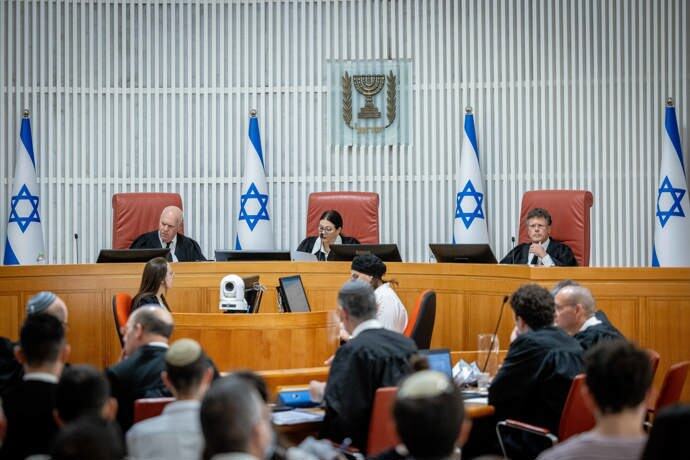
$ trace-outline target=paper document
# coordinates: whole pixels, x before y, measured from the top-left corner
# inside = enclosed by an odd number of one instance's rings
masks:
[[[273,413],[272,416],[273,423],[277,425],[292,425],[296,424],[322,421],[324,417],[324,413],[322,410],[316,411],[309,411],[297,409],[293,410]]]

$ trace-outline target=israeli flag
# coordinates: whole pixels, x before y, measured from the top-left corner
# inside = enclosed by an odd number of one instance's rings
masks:
[[[245,173],[240,200],[240,205],[237,234],[235,244],[235,250],[274,250],[274,236],[269,214],[269,197],[265,171],[264,157],[261,145],[259,126],[256,111],[252,110],[250,115],[248,136],[249,140],[245,168]]]
[[[13,185],[10,201],[10,210],[4,256],[4,265],[23,265],[45,263],[45,253],[43,235],[39,209],[40,201],[36,176],[35,159],[30,125],[29,112],[25,111],[21,123],[19,145]]]
[[[690,267],[690,205],[679,132],[673,100],[669,97],[665,111],[665,131],[662,141],[662,155],[659,174],[659,185],[656,193],[654,245],[652,255],[652,267]]]
[[[453,243],[460,244],[489,244],[488,230],[486,218],[486,203],[482,176],[480,167],[478,146],[472,109],[468,107],[465,115],[460,167],[458,179],[458,191],[455,201],[455,207]]]

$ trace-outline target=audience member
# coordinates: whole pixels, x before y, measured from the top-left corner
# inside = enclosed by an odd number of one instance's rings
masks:
[[[0,459],[22,459],[33,454],[47,454],[58,427],[53,416],[58,380],[69,353],[69,345],[66,344],[64,326],[56,317],[48,314],[29,315],[21,328],[19,345],[15,351],[17,358],[24,366],[23,380],[18,386],[9,391],[3,400],[3,407],[7,420],[8,428],[6,437],[0,451]]]
[[[120,460],[125,458],[125,451],[120,434],[114,425],[99,417],[85,416],[77,419],[64,427],[57,436],[51,450],[51,460]]]
[[[352,279],[360,279],[371,284],[374,290],[376,299],[377,309],[376,319],[381,323],[384,328],[401,333],[405,330],[408,320],[407,312],[402,302],[393,289],[391,285],[395,281],[384,281],[383,278],[386,272],[387,268],[383,261],[375,255],[371,254],[357,255],[351,263],[351,273]]]
[[[15,357],[14,353],[15,343],[4,337],[0,337],[0,398],[22,381],[23,371],[23,366]],[[63,300],[53,293],[48,291],[42,291],[31,297],[27,303],[26,308],[26,316],[45,313],[54,316],[65,325],[67,324],[68,314],[67,308]]]
[[[654,424],[649,433],[649,437],[641,458],[643,460],[652,460],[677,458],[687,454],[686,436],[690,433],[690,405],[680,405],[670,406],[661,410],[654,419]]]
[[[582,286],[569,285],[561,288],[555,296],[556,325],[575,338],[585,351],[601,341],[620,339],[624,337],[610,322],[601,320],[596,317],[596,307],[594,299],[589,289]]]
[[[117,419],[124,433],[131,427],[133,419],[133,404],[136,399],[152,397],[170,396],[170,392],[166,388],[161,378],[161,374],[165,369],[165,354],[168,348],[168,342],[173,330],[173,318],[167,310],[158,306],[142,306],[130,315],[125,327],[124,342],[124,357],[122,361],[106,370],[106,375],[110,383],[112,395],[118,402],[118,414]]]
[[[370,414],[376,389],[386,386],[395,386],[401,378],[411,371],[409,359],[416,351],[416,346],[412,340],[400,334],[383,328],[380,322],[376,319],[376,299],[371,285],[360,280],[346,282],[338,294],[338,312],[345,329],[353,338],[337,350],[331,366],[327,383],[310,382],[312,397],[318,400],[322,394],[325,404],[325,415],[321,435],[338,443],[349,437],[353,446],[361,450],[366,450]]]
[[[646,440],[643,430],[643,425],[652,378],[651,364],[647,352],[624,340],[604,341],[591,349],[585,354],[586,382],[584,393],[586,403],[593,411],[597,425],[590,431],[573,437],[542,453],[539,460],[593,460],[603,458],[614,460],[639,459]]]
[[[203,455],[203,460],[256,459],[263,459],[270,446],[273,437],[269,411],[252,385],[242,378],[228,377],[217,380],[206,394],[202,402],[200,412],[200,420],[205,443]]]
[[[554,301],[549,291],[535,284],[528,284],[520,287],[511,297],[510,301],[514,316],[518,336],[511,344],[505,359],[489,389],[489,403],[495,407],[495,420],[513,419],[547,428],[553,432],[557,430],[563,406],[573,378],[583,370],[583,350],[576,340],[554,325]],[[469,446],[474,454],[497,453],[499,448],[495,444],[495,421],[482,424],[482,429],[472,429]],[[504,442],[516,458],[534,458],[539,452],[538,447],[524,442],[522,433],[506,433]]]
[[[132,300],[131,310],[134,311],[143,305],[159,305],[164,307],[169,311],[171,310],[164,295],[172,288],[174,273],[171,266],[165,258],[158,257],[151,260],[145,265],[140,285],[139,290]]]
[[[449,459],[464,442],[469,433],[470,423],[464,419],[464,406],[460,390],[447,376],[439,372],[429,370],[415,373],[405,379],[401,384],[396,396],[393,411],[397,432],[408,454],[407,459]]]
[[[173,262],[198,261],[202,261],[206,260],[198,243],[191,238],[180,233],[183,222],[183,213],[181,209],[175,206],[168,206],[161,213],[159,224],[159,229],[141,235],[134,240],[129,248],[134,249],[145,249],[168,248],[171,250],[167,260]]]
[[[64,368],[56,390],[56,407],[55,412],[56,420],[60,426],[70,423],[81,417],[99,417],[106,421],[111,422],[115,420],[117,412],[117,401],[110,396],[110,386],[103,374],[93,367],[88,365],[75,365]]]
[[[203,440],[199,419],[200,402],[209,386],[213,377],[213,371],[201,347],[196,341],[189,339],[180,339],[172,344],[165,355],[165,370],[162,376],[163,382],[177,400],[165,406],[162,415],[135,424],[126,434],[128,453],[132,459],[168,458],[198,460],[201,456],[203,449]]]

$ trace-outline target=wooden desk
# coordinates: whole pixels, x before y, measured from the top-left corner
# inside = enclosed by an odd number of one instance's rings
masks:
[[[397,291],[409,311],[413,308],[417,297],[425,288],[437,291],[437,316],[431,346],[460,350],[477,349],[477,334],[493,331],[503,296],[512,292],[522,284],[532,281],[550,288],[559,280],[569,278],[581,282],[592,290],[598,305],[624,334],[644,347],[657,350],[662,356],[655,383],[657,387],[671,363],[690,359],[690,269],[660,268],[549,268],[544,267],[444,264],[389,263],[387,277],[399,281]],[[136,292],[144,264],[85,264],[13,267],[0,266],[0,335],[16,339],[27,299],[39,290],[53,290],[66,301],[70,309],[70,339],[72,346],[72,362],[86,362],[101,367],[113,364],[121,353],[112,318],[111,299],[115,292]],[[298,262],[216,263],[173,263],[175,274],[174,287],[167,297],[175,313],[218,313],[219,281],[230,272],[242,275],[259,274],[263,285],[269,287],[263,298],[260,314],[276,312],[275,286],[279,277],[301,273],[313,311],[334,310],[337,290],[349,277],[349,263],[337,262],[320,263]],[[506,349],[513,324],[510,309],[506,311],[499,332],[501,349]],[[683,399],[690,402],[690,385],[686,385]]]

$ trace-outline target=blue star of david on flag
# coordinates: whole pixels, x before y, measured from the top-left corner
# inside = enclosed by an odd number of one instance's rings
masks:
[[[685,217],[685,213],[681,206],[681,200],[686,192],[687,191],[681,188],[674,188],[668,176],[665,176],[658,191],[657,206],[656,216],[659,218],[660,223],[663,228],[671,217],[676,216],[681,217]],[[673,202],[668,210],[662,211],[660,205],[663,195],[664,194],[669,194]]]
[[[268,195],[259,193],[259,191],[255,183],[251,182],[246,194],[241,195],[241,199],[239,219],[241,221],[245,221],[251,230],[255,230],[254,229],[260,220],[270,220],[267,209]],[[250,214],[247,210],[247,204],[250,200],[257,200],[259,207],[257,214]]]
[[[455,219],[460,218],[462,221],[466,229],[469,229],[475,219],[484,219],[484,215],[482,206],[484,194],[477,191],[471,180],[465,184],[465,185],[462,191],[457,194],[456,199],[456,206]],[[476,206],[471,212],[467,212],[462,208],[463,199],[474,199]]]
[[[11,201],[11,206],[9,222],[16,222],[24,234],[32,222],[40,222],[40,218],[38,212],[39,197],[36,195],[32,195],[26,184],[24,184],[17,195],[12,196]],[[20,209],[17,209],[23,200],[29,202],[31,209],[28,216],[20,215]]]

